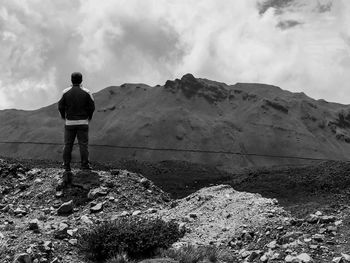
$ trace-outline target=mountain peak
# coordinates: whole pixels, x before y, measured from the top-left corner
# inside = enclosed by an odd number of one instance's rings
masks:
[[[195,78],[192,74],[189,73],[184,75],[181,79],[176,79],[173,81],[169,80],[165,82],[164,88],[169,91],[174,93],[181,92],[187,99],[191,99],[195,97],[201,97],[205,99],[210,103],[214,103],[215,102],[220,101],[228,97],[228,91],[223,84],[218,84],[210,83],[204,80]]]

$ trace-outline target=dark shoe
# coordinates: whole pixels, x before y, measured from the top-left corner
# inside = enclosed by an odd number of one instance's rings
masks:
[[[66,185],[70,185],[72,182],[72,176],[73,176],[72,172],[68,171],[65,171],[63,175],[63,181],[65,185],[66,187]]]
[[[71,172],[71,169],[70,164],[64,164],[63,167],[64,165],[65,172]]]

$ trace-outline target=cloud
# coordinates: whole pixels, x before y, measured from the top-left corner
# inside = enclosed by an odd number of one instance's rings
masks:
[[[301,25],[302,23],[298,21],[294,20],[286,20],[278,22],[277,27],[281,28],[283,30],[289,29],[298,25]]]
[[[278,14],[283,13],[283,10],[288,7],[289,7],[294,3],[297,1],[293,0],[267,0],[265,1],[260,1],[258,2],[258,6],[259,14],[261,15],[271,8],[274,8],[276,13]]]
[[[2,62],[0,70],[0,109],[10,107],[33,109],[45,106],[58,100],[62,90],[70,84],[70,73],[76,71],[83,72],[85,86],[95,92],[109,85],[117,85],[127,82],[143,82],[151,85],[162,84],[168,79],[177,78],[186,73],[190,72],[197,76],[230,83],[241,82],[259,82],[277,85],[292,91],[303,91],[313,97],[346,103],[350,98],[347,94],[347,84],[350,80],[350,43],[349,15],[350,3],[345,0],[330,1],[326,0],[242,0],[228,1],[206,0],[179,0],[175,1],[161,0],[84,0],[65,0],[55,1],[33,0],[24,1],[14,0],[4,2],[0,8],[0,58]]]

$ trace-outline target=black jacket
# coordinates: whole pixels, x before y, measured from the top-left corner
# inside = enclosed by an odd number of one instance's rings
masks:
[[[64,90],[61,98],[58,103],[58,109],[62,118],[69,120],[87,120],[85,119],[91,120],[95,109],[95,106],[93,97],[89,90],[84,88],[80,86],[73,86]]]

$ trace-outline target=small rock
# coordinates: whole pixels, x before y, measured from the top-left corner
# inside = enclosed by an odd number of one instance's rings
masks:
[[[349,254],[341,253],[341,255],[343,258],[345,260],[349,262],[350,262],[350,255]]]
[[[80,220],[84,223],[88,225],[94,224],[93,223],[89,218],[88,216],[84,215],[82,216],[81,216]]]
[[[52,250],[52,242],[50,241],[45,241],[43,245],[44,250],[47,252]]]
[[[74,229],[68,229],[67,232],[68,235],[74,237],[72,236],[76,233],[77,229],[72,230]]]
[[[323,242],[325,238],[326,237],[322,234],[315,234],[311,237],[316,241],[319,242]]]
[[[286,261],[284,262],[290,263],[294,261],[295,259],[295,257],[290,255],[287,255],[284,260]]]
[[[320,223],[325,223],[325,224],[333,222],[335,222],[336,218],[335,216],[328,216],[324,215],[326,216],[321,216],[320,219]]]
[[[342,224],[342,220],[339,220],[334,222],[335,226],[338,226]]]
[[[267,262],[268,260],[268,258],[266,254],[264,254],[264,255],[260,257],[260,261],[263,262]]]
[[[129,214],[129,212],[125,211],[123,211],[120,216],[128,216]]]
[[[240,252],[241,257],[244,258],[248,257],[252,252],[250,251],[244,250]]]
[[[274,249],[277,247],[277,242],[278,241],[275,240],[271,241],[269,244],[265,245],[269,248]]]
[[[315,214],[315,215],[320,216],[322,216],[322,212],[321,211],[317,211]]]
[[[153,208],[149,208],[147,211],[147,212],[152,213],[156,213],[157,211],[157,209]]]
[[[90,208],[90,212],[93,213],[97,213],[101,211],[102,211],[103,207],[103,203],[97,203],[97,204]]]
[[[313,214],[310,214],[309,217],[306,218],[306,221],[311,224],[315,224],[318,223],[319,219],[320,219],[317,215]]]
[[[14,211],[14,214],[17,215],[26,215],[27,214],[26,210],[20,208],[16,208]]]
[[[41,172],[41,170],[36,168],[34,168],[32,169],[27,172],[26,171],[26,175],[30,177],[33,176],[39,175]]]
[[[92,200],[100,196],[104,196],[108,194],[107,189],[100,187],[99,188],[91,189],[88,194],[88,198],[91,200]]]
[[[151,184],[149,180],[145,178],[143,178],[140,180],[140,184],[144,186],[145,188],[149,188]]]
[[[309,263],[307,262],[311,262],[314,260],[306,253],[302,253],[300,254],[296,257],[296,258],[302,262]]]
[[[69,227],[68,226],[66,223],[60,223],[57,230],[55,232],[55,238],[59,239],[63,239],[67,237],[68,236],[67,231]]]
[[[61,198],[63,196],[63,192],[61,191],[57,191],[55,195],[56,198]]]
[[[332,262],[337,263],[342,263],[343,261],[342,257],[336,257],[332,259]]]
[[[68,241],[71,245],[75,245],[73,246],[77,245],[78,241],[77,239],[71,239]]]
[[[34,219],[30,221],[29,224],[29,230],[35,230],[33,231],[39,230],[39,221],[38,219]]]
[[[29,254],[25,253],[21,253],[23,254],[16,255],[15,258],[14,263],[32,263],[32,260]]]
[[[337,231],[337,227],[335,226],[328,226],[327,228],[327,232],[336,232]]]
[[[259,257],[261,255],[262,251],[258,250],[254,250],[253,252],[252,250],[250,254],[247,258],[248,261],[252,261]]]
[[[39,178],[35,179],[34,182],[38,184],[42,183],[43,180]]]
[[[56,189],[56,191],[60,191],[65,188],[66,184],[64,180],[62,179],[60,179],[57,184]]]
[[[328,230],[325,228],[320,228],[319,231],[320,234],[322,234],[326,232]]]
[[[133,212],[132,215],[132,216],[136,216],[141,214],[142,212],[139,210],[137,210]]]
[[[281,254],[276,252],[276,253],[273,254],[271,258],[271,260],[276,260],[281,259]]]
[[[63,203],[57,210],[57,214],[60,215],[64,215],[71,214],[73,211],[73,200],[70,200],[70,201]]]

